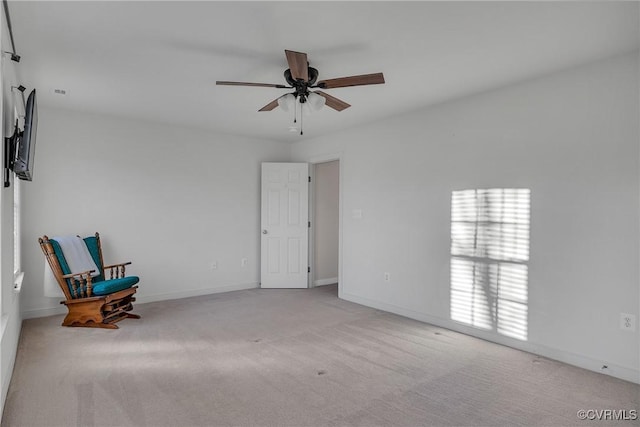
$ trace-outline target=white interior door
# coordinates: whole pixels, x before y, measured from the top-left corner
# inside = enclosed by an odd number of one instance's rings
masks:
[[[307,163],[262,163],[261,221],[261,288],[307,288],[308,284],[308,184],[309,171]]]

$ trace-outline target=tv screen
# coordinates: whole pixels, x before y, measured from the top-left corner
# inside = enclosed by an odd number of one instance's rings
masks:
[[[13,169],[17,176],[23,180],[31,181],[33,177],[34,156],[35,152],[36,137],[38,116],[37,115],[36,92],[34,88],[28,97],[25,110],[25,122],[24,129],[19,138],[17,144]]]

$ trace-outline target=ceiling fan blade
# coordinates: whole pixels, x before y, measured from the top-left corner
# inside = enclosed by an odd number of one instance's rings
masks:
[[[373,73],[375,74],[370,74],[337,78],[333,79],[324,80],[317,83],[317,86],[324,89],[338,88],[342,87],[366,85],[377,84],[385,84],[383,73]]]
[[[223,81],[216,81],[216,85],[220,85],[243,86],[262,87],[283,88],[287,88],[289,87],[284,85],[278,84],[254,83],[249,82],[245,82]]]
[[[274,100],[260,109],[259,112],[266,111],[270,111],[278,107],[278,99],[276,99]]]
[[[293,79],[297,80],[301,79],[305,82],[309,81],[308,72],[308,67],[307,54],[288,50],[285,50],[287,60]]]
[[[337,111],[341,111],[351,106],[347,103],[337,98],[325,93],[321,91],[317,91],[313,93],[315,93],[319,95],[324,97],[326,100],[326,105],[336,110]]]

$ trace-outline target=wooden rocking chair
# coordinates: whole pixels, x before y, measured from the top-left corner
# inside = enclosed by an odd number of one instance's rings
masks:
[[[89,327],[119,329],[115,323],[126,318],[140,319],[139,315],[128,313],[133,309],[132,302],[136,300],[133,296],[137,290],[136,284],[140,279],[136,276],[125,276],[125,266],[132,262],[104,266],[99,234],[94,235],[83,239],[92,258],[99,270],[99,275],[92,277],[93,270],[80,273],[72,274],[59,243],[55,240],[44,236],[38,239],[40,245],[58,283],[67,299],[60,304],[65,304],[69,312],[63,321],[62,326]],[[109,271],[109,279],[106,279],[106,271]]]

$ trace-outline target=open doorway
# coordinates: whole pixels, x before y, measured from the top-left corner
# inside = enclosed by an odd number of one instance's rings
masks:
[[[310,213],[311,218],[310,257],[312,267],[309,286],[313,287],[326,286],[326,290],[338,294],[339,270],[339,223],[340,215],[339,211],[340,167],[339,160],[312,164],[311,206]]]

